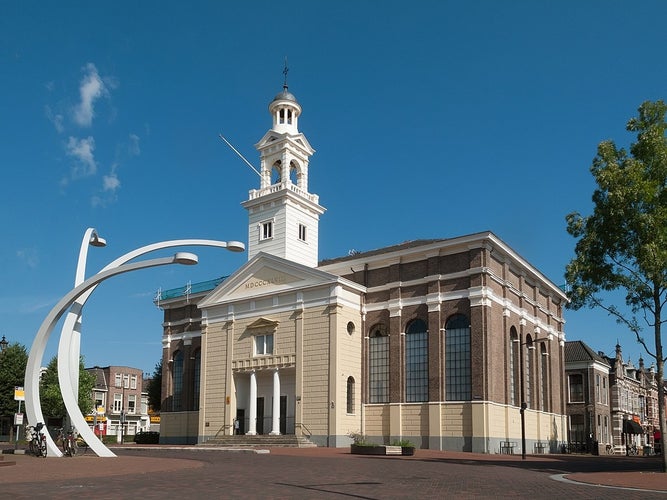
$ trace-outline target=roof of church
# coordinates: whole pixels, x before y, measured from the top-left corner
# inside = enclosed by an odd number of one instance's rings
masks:
[[[609,365],[608,361],[590,348],[587,344],[582,341],[567,341],[565,344],[565,362],[595,361]]]
[[[288,88],[284,88],[281,92],[274,97],[273,101],[283,100],[287,100],[295,102],[298,102],[295,96],[286,89]]]
[[[417,240],[411,240],[398,244],[368,251],[361,252],[351,249],[348,255],[340,257],[322,260],[319,264],[321,266],[344,261],[350,259],[354,259],[362,257],[366,257],[417,247],[441,241],[446,241],[446,239],[421,239]]]

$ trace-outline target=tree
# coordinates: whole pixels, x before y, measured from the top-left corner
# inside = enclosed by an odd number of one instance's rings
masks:
[[[591,169],[597,185],[592,198],[594,205],[593,214],[585,217],[577,213],[567,214],[567,231],[576,239],[575,256],[566,267],[566,278],[569,288],[570,308],[600,307],[626,326],[657,364],[657,373],[660,429],[663,443],[663,472],[667,472],[667,453],[664,449],[666,432],[664,397],[664,356],[661,328],[665,320],[662,313],[667,297],[667,145],[665,116],[667,105],[661,100],[656,102],[646,101],[638,108],[638,116],[629,120],[625,130],[637,133],[637,141],[631,144],[629,152],[608,140],[599,144]],[[625,306],[612,302],[620,291],[625,297]],[[652,337],[644,338],[644,328],[652,333]]]
[[[54,356],[49,363],[46,370],[40,380],[40,400],[44,416],[59,419],[64,418],[67,414],[59,385],[57,367],[57,357]],[[95,383],[95,376],[91,373],[87,372],[84,367],[83,358],[80,358],[79,365],[79,386],[78,405],[83,415],[89,414],[94,408],[93,390]]]
[[[14,391],[15,387],[24,385],[24,379],[28,356],[25,346],[17,343],[8,346],[0,355],[0,417],[1,427],[0,431],[4,434],[8,432],[13,423],[13,417],[18,409],[18,402],[14,400]]]
[[[147,385],[148,401],[149,406],[153,411],[158,412],[161,410],[161,399],[162,377],[162,367],[163,365],[161,358],[155,366],[152,376]]]

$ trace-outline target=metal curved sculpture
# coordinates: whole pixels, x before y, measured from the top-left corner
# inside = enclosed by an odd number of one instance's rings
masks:
[[[101,271],[67,293],[52,309],[42,323],[33,342],[28,359],[24,381],[26,412],[28,421],[32,423],[44,422],[39,396],[39,378],[40,366],[49,337],[56,324],[65,312],[77,299],[103,281],[113,276],[140,269],[177,263],[182,264],[192,264],[197,262],[196,255],[185,253],[179,253],[173,256],[132,263],[121,265]],[[47,444],[49,456],[61,457],[62,454],[49,434],[47,433]],[[66,366],[67,380],[66,387],[70,389],[70,396],[72,391],[69,382],[68,364]]]
[[[116,456],[97,437],[88,425],[78,405],[79,336],[82,308],[96,287],[96,284],[76,299],[66,317],[62,328],[58,351],[58,378],[63,399],[70,421],[93,451],[100,457],[112,457]],[[195,239],[182,239],[155,243],[131,251],[118,258],[103,268],[101,272],[118,267],[138,257],[157,250],[186,246],[203,246],[223,248],[233,251],[242,251],[246,248],[243,243],[235,241],[228,242],[215,240]],[[83,271],[85,267],[86,254],[84,250],[89,242],[92,235],[87,231],[82,243],[77,272],[77,280],[83,279]]]

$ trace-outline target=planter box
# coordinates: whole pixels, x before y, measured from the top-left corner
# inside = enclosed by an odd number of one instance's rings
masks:
[[[366,446],[353,444],[349,446],[352,454],[370,455],[381,455],[414,456],[414,447],[389,446],[381,445],[374,445]]]

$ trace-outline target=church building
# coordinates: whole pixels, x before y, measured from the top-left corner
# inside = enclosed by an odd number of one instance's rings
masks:
[[[248,212],[248,262],[228,277],[159,293],[155,302],[164,310],[161,443],[206,443],[227,435],[301,435],[320,446],[338,447],[350,445],[352,432],[382,445],[406,439],[419,448],[489,453],[520,452],[523,422],[527,454],[557,448],[567,440],[565,408],[563,291],[490,231],[444,239],[419,240],[324,261],[318,261],[319,218],[325,211],[309,188],[309,163],[314,150],[297,125],[303,108],[286,86],[268,105],[273,125],[256,146],[260,156],[260,184],[242,204]]]

